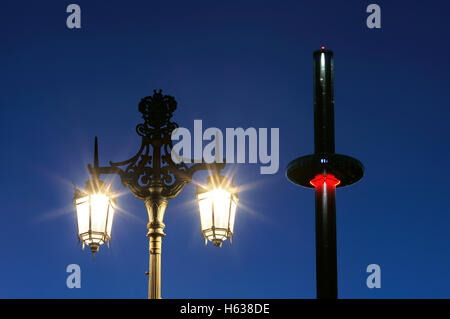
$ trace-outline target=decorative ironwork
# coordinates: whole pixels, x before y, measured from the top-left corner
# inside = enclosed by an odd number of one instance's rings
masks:
[[[179,126],[174,122],[170,121],[177,107],[177,103],[173,96],[163,95],[161,90],[158,91],[154,90],[154,94],[141,99],[138,109],[142,114],[142,118],[144,119],[144,123],[137,126],[136,130],[139,135],[143,136],[147,136],[151,138],[158,138],[158,135],[170,134],[172,130]]]
[[[170,121],[177,107],[177,103],[174,97],[162,94],[162,90],[154,91],[153,95],[142,98],[138,107],[144,121],[136,126],[136,133],[142,137],[141,147],[136,155],[124,161],[118,162],[109,162],[110,166],[102,167],[98,166],[98,156],[94,161],[94,166],[88,165],[90,173],[95,176],[102,174],[116,174],[120,176],[122,184],[130,189],[137,198],[145,200],[151,195],[150,187],[162,187],[160,195],[164,198],[169,199],[177,196],[186,184],[190,183],[193,175],[196,171],[210,169],[218,171],[224,169],[225,163],[196,163],[189,166],[184,162],[176,163],[172,160],[171,153],[173,146],[171,138],[172,131],[178,127],[177,123]],[[95,154],[98,154],[96,143]]]

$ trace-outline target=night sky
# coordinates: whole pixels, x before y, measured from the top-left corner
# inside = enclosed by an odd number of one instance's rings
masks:
[[[365,176],[357,185],[337,190],[337,225],[339,298],[450,298],[450,284],[449,133],[450,108],[448,43],[450,1],[373,1],[381,6],[382,29],[367,29],[367,1],[75,1],[82,9],[82,29],[66,28],[66,8],[70,1],[0,1],[1,204],[0,223],[0,298],[146,298],[148,279],[144,274],[148,266],[147,212],[144,205],[115,180],[114,189],[124,194],[117,201],[122,209],[114,219],[110,249],[102,245],[95,259],[77,243],[72,181],[82,187],[88,176],[86,165],[92,162],[94,137],[99,136],[100,164],[128,159],[138,151],[141,141],[134,128],[142,121],[137,105],[140,99],[159,88],[179,101],[173,118],[180,126],[193,129],[194,119],[202,119],[204,128],[280,128],[280,169],[276,175],[259,175],[260,164],[235,164],[236,183],[242,187],[232,246],[227,240],[221,249],[203,243],[193,184],[187,186],[177,198],[169,201],[164,221],[166,225],[162,259],[162,297],[167,298],[315,298],[314,191],[292,185],[285,177],[285,167],[293,158],[313,152],[313,96],[312,52],[324,45],[335,53],[335,118],[336,152],[356,157],[365,165]],[[75,263],[81,266],[81,289],[66,288],[66,266]],[[370,263],[381,266],[381,289],[368,289],[366,268]],[[197,174],[194,179],[204,182],[205,174]]]

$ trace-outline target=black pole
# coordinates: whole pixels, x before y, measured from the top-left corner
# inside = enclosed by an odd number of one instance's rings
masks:
[[[324,183],[315,187],[315,195],[316,249],[316,275],[317,299],[337,299],[338,294],[337,289],[337,256],[336,233],[336,217],[335,194],[335,186]]]
[[[335,153],[334,122],[334,77],[333,52],[329,50],[320,50],[314,52],[313,56],[314,78],[314,146],[316,154],[323,153]]]
[[[336,230],[335,186],[325,182],[316,184],[315,190],[316,252],[316,270],[317,298],[322,299],[337,299],[337,263]],[[314,142],[316,154],[325,153],[334,153],[335,149],[334,128],[334,93],[333,54],[331,51],[322,49],[314,52],[313,56],[314,62]],[[322,175],[326,176],[325,170]]]
[[[335,153],[334,118],[334,75],[333,52],[322,47],[321,50],[315,51],[313,55],[314,93],[314,154],[303,156],[291,161],[288,165],[286,173],[287,178],[295,184],[310,188],[315,187],[315,220],[316,242],[316,267],[317,299],[337,299],[338,295],[337,276],[336,214],[336,206],[335,199],[336,187],[342,187],[350,185],[360,180],[363,176],[364,168],[361,162],[352,157]]]

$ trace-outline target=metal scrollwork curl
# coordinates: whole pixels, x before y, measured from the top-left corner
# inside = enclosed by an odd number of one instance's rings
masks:
[[[172,160],[171,153],[173,146],[171,138],[172,131],[178,127],[177,123],[171,121],[173,114],[177,107],[177,103],[174,97],[162,94],[162,90],[158,91],[154,90],[153,95],[142,98],[138,106],[139,112],[141,112],[145,123],[141,123],[136,126],[136,133],[142,137],[141,146],[137,154],[125,161],[119,162],[109,162],[111,167],[90,167],[93,173],[98,174],[118,174],[124,186],[128,187],[135,196],[141,199],[147,198],[150,194],[149,188],[157,184],[162,187],[162,196],[168,199],[175,197],[183,188],[187,184],[192,181],[192,175],[198,170],[210,169],[212,164],[198,163],[187,166],[184,162],[176,163]],[[216,168],[222,169],[225,163],[216,164]]]

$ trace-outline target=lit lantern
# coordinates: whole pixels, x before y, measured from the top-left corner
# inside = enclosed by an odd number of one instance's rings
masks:
[[[85,191],[81,191],[75,187],[74,202],[76,210],[78,231],[78,237],[82,244],[83,251],[86,244],[90,247],[94,258],[96,253],[99,249],[99,246],[107,242],[109,248],[109,243],[111,236],[111,232],[114,214],[116,205],[114,195],[103,181],[89,179],[86,183]]]
[[[197,200],[198,202],[202,233],[205,239],[205,245],[209,239],[215,246],[221,246],[223,241],[228,238],[232,239],[236,212],[238,201],[237,189],[234,187],[233,182],[229,182],[225,176],[215,175],[209,175],[206,186],[197,186]]]

